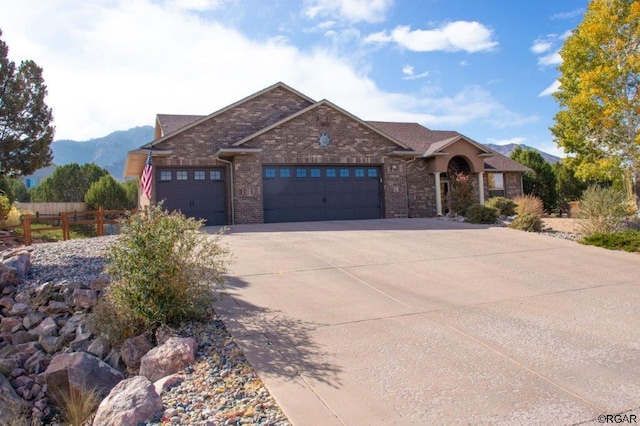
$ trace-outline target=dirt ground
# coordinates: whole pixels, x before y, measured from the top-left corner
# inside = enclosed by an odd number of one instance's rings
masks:
[[[577,231],[576,227],[577,219],[573,218],[543,218],[543,223],[545,228],[550,228],[555,231],[560,232],[576,233]]]

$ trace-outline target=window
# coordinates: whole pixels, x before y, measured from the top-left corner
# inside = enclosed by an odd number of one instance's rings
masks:
[[[313,178],[317,178],[321,177],[321,173],[320,169],[314,168],[313,167],[310,171],[310,176]]]
[[[187,180],[188,178],[188,172],[183,170],[181,171],[176,171],[176,180]]]
[[[222,174],[220,170],[212,170],[211,172],[210,170],[209,179],[212,180],[222,180]]]
[[[487,173],[487,177],[489,189],[489,197],[501,196],[505,196],[504,183],[504,173]]]
[[[378,177],[378,170],[375,168],[369,168],[367,171],[368,178],[369,177],[374,177],[372,178]]]
[[[283,178],[289,178],[290,176],[290,169],[288,168],[281,168],[280,171],[280,177]]]
[[[307,169],[302,168],[298,168],[297,170],[296,168],[296,175],[298,178],[302,178],[307,177]]]
[[[349,177],[349,169],[342,168],[341,170],[340,168],[340,177]]]
[[[163,170],[161,171],[160,172],[160,181],[171,181],[172,179],[172,172],[168,170]]]
[[[276,172],[274,168],[265,168],[264,171],[264,177],[267,178],[275,178],[276,174]]]
[[[194,171],[194,180],[205,180],[205,171]]]
[[[332,168],[328,168],[327,170],[326,168],[326,177],[336,177],[336,169]]]
[[[355,177],[364,177],[364,169],[360,168],[356,168],[358,169],[355,169]]]

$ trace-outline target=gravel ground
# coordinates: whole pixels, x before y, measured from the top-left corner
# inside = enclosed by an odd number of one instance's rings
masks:
[[[182,383],[162,393],[164,411],[162,420],[154,425],[166,424],[221,425],[290,425],[287,419],[227,331],[222,321],[215,315],[210,322],[185,324],[177,330],[180,335],[194,337],[199,343],[197,362],[180,373],[184,379]],[[38,285],[45,282],[76,281],[89,281],[103,276],[104,254],[109,247],[118,237],[108,236],[53,243],[37,244],[28,248],[31,252],[31,271],[25,281],[27,285]]]

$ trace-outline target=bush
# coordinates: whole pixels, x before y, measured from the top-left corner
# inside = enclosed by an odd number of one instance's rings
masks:
[[[121,185],[125,192],[127,200],[127,204],[126,209],[136,209],[138,206],[138,197],[139,179],[134,179],[132,180],[128,180],[122,183]]]
[[[584,244],[597,246],[615,250],[623,250],[629,252],[640,252],[640,231],[636,230],[626,230],[624,231],[606,234],[600,233],[585,237],[581,242]]]
[[[0,221],[2,221],[6,220],[8,215],[11,210],[11,205],[10,201],[8,197],[0,194]]]
[[[473,196],[473,182],[470,174],[459,172],[454,174],[451,180],[450,200],[451,204],[450,206],[453,213],[465,216],[467,208],[474,203]]]
[[[129,203],[125,189],[109,175],[105,175],[91,185],[85,195],[85,201],[91,209],[98,209],[100,206],[107,210],[117,210],[126,209]]]
[[[530,232],[540,232],[542,228],[542,221],[540,216],[534,213],[528,212],[518,215],[509,225],[509,227],[515,229]]]
[[[516,209],[516,204],[513,200],[503,197],[493,197],[485,202],[485,206],[494,208],[498,210],[498,214],[502,216],[511,216],[515,215]]]
[[[495,224],[497,220],[498,214],[498,209],[484,205],[483,205],[477,204],[473,204],[467,208],[465,217],[467,222],[475,224]]]
[[[597,234],[610,234],[614,232],[618,226],[628,214],[628,200],[626,194],[622,191],[611,188],[605,188],[594,185],[585,190],[582,198],[580,202],[580,221],[578,225],[579,231],[586,237]]]
[[[138,334],[164,324],[175,325],[187,320],[197,320],[205,318],[211,313],[212,303],[215,299],[215,291],[222,282],[229,252],[219,241],[220,235],[210,236],[197,232],[204,223],[175,212],[169,213],[157,206],[130,216],[122,222],[122,234],[115,245],[110,248],[106,256],[107,263],[106,272],[113,278],[102,309],[107,313],[111,312],[116,318],[104,327],[112,328],[103,332],[107,338],[119,335]],[[130,324],[131,330],[113,330],[114,322]],[[102,332],[100,321],[94,321],[98,332]]]
[[[516,210],[516,214],[521,215],[527,213],[532,213],[540,217],[542,217],[544,213],[544,209],[542,200],[538,197],[531,195],[526,195],[517,197],[513,200],[517,205]]]

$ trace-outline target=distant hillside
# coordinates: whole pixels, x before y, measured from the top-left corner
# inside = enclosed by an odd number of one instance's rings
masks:
[[[548,162],[552,164],[557,162],[561,160],[561,158],[544,152],[532,147],[525,145],[515,144],[511,144],[503,145],[487,144],[483,144],[486,146],[506,156],[510,156],[510,155],[516,148],[516,147],[520,146],[524,149],[532,150],[540,153],[544,159]]]
[[[122,180],[127,152],[153,140],[154,130],[153,126],[141,126],[127,130],[114,132],[104,137],[85,141],[63,140],[54,141],[51,146],[53,153],[53,162],[58,165],[63,165],[71,163],[94,163],[108,170],[115,179]]]

